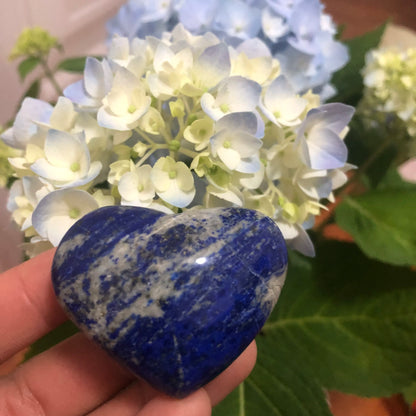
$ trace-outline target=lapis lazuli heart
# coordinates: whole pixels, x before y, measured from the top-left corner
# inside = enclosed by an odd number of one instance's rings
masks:
[[[202,386],[224,370],[245,349],[262,327],[276,302],[285,278],[287,263],[287,255],[284,240],[278,228],[272,220],[255,211],[236,208],[222,208],[207,210],[193,210],[177,215],[167,215],[145,208],[112,206],[99,209],[83,217],[68,232],[57,249],[52,268],[52,281],[58,298],[72,320],[94,340],[132,371],[158,389],[172,396],[183,397]]]

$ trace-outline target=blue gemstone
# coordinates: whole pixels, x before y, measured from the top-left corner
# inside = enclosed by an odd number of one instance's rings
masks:
[[[258,333],[275,305],[285,278],[287,266],[287,254],[284,239],[274,222],[256,211],[237,208],[222,208],[207,210],[192,210],[176,215],[167,215],[146,208],[111,206],[90,213],[77,222],[68,232],[57,249],[52,268],[52,281],[58,298],[72,320],[94,340],[133,372],[146,380],[156,388],[172,396],[184,397],[210,381],[234,361]]]

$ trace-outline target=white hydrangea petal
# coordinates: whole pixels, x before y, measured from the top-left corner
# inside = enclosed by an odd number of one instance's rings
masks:
[[[240,162],[237,168],[235,169],[239,172],[244,173],[255,173],[259,171],[261,167],[261,162],[260,162],[258,154],[256,154],[246,158],[241,158]]]
[[[46,238],[56,247],[70,227],[80,218],[87,213],[92,211],[98,208],[98,202],[88,193],[81,190],[67,189],[69,190],[60,190],[52,192],[44,197],[39,203],[32,214],[32,224],[41,237]]]
[[[207,188],[207,193],[216,197],[222,200],[227,201],[238,206],[242,206],[243,204],[243,199],[241,194],[238,190],[237,188],[227,189],[223,189],[212,186],[214,185],[209,185]]]
[[[155,187],[157,192],[164,192],[168,190],[170,185],[170,181],[168,172],[163,170],[159,168],[156,163],[151,173],[151,179]]]
[[[113,81],[112,88],[112,90],[115,90],[128,91],[133,88],[137,87],[139,84],[140,86],[139,81],[136,76],[131,73],[131,72],[124,68],[119,68],[115,74]]]
[[[307,140],[303,141],[302,144],[303,155],[308,165],[314,169],[333,169],[343,167],[346,161],[348,154],[348,150],[344,142],[332,130],[326,129],[321,129],[315,134],[310,134]]]
[[[84,72],[84,84],[85,90],[90,96],[95,97],[101,96],[105,94],[106,89],[104,69],[102,63],[95,58],[89,57],[86,60]]]
[[[156,74],[149,74],[147,77],[147,81],[151,94],[157,98],[164,100],[165,100],[173,96],[174,96],[174,90],[173,88],[162,81],[160,79]]]
[[[256,82],[240,76],[230,76],[220,87],[217,96],[217,101],[220,103],[224,103],[228,104],[232,112],[253,111],[259,102],[261,91],[261,86]]]
[[[107,57],[111,60],[124,60],[128,59],[130,52],[130,43],[128,37],[117,36],[112,38],[108,51]]]
[[[289,29],[288,25],[285,21],[281,16],[275,15],[270,11],[271,10],[267,8],[263,10],[262,17],[262,29],[265,35],[273,42],[277,42],[279,38],[284,36],[288,33]]]
[[[38,175],[48,180],[52,180],[60,182],[72,181],[76,179],[77,175],[73,172],[69,171],[67,166],[54,166],[50,164],[47,160],[42,158],[35,161],[31,166],[31,170]]]
[[[129,132],[132,128],[128,124],[125,118],[120,117],[115,115],[113,115],[106,111],[102,106],[97,113],[97,120],[100,126],[119,131],[124,132]]]
[[[145,165],[138,168],[133,172],[126,173],[122,176],[118,185],[118,189],[124,201],[141,201],[142,205],[145,201],[148,205],[156,194],[152,183],[150,179],[150,176],[152,169],[150,165]]]
[[[240,153],[238,151],[231,148],[226,148],[222,146],[220,146],[217,150],[218,157],[220,158],[222,162],[226,165],[228,169],[233,170],[234,170],[239,166],[241,159]]]
[[[252,59],[264,57],[271,57],[271,53],[269,47],[262,40],[257,37],[251,38],[245,40],[238,45],[236,49],[239,53],[243,53],[248,57],[246,58]]]
[[[193,189],[187,192],[180,189],[178,185],[177,181],[171,180],[169,188],[166,191],[162,192],[158,190],[157,191],[158,196],[168,203],[179,208],[183,208],[187,206],[191,203],[195,196],[196,191]]]
[[[111,114],[104,106],[100,108],[97,114],[97,120],[100,126],[105,127],[109,129],[115,130],[123,132],[127,132],[131,130],[137,126],[139,122],[140,117],[145,114],[149,107],[151,103],[151,98],[146,96],[145,100],[144,105],[131,114],[127,113],[120,116]]]
[[[201,98],[201,99],[200,103],[203,111],[211,118],[216,121],[217,120],[224,116],[224,113],[218,105],[217,106],[216,100],[212,94],[208,93],[204,93]]]
[[[315,257],[315,249],[313,243],[310,238],[308,233],[298,224],[294,224],[298,232],[297,236],[287,242],[289,247],[293,249],[298,251],[306,256],[311,257]],[[279,226],[280,229],[280,223]]]
[[[182,162],[177,162],[176,164],[177,178],[177,182],[180,189],[186,192],[191,192],[194,187],[194,179],[192,174],[188,167]]]
[[[175,53],[170,49],[171,48],[162,42],[160,42],[156,49],[153,61],[153,65],[154,69],[155,70],[157,74],[165,69],[164,67],[166,63],[174,59]]]
[[[264,101],[266,107],[272,111],[276,109],[280,108],[281,101],[296,95],[293,88],[285,76],[282,75],[273,80],[273,81],[267,89],[265,94]]]
[[[220,31],[225,32],[228,36],[243,39],[255,37],[261,28],[261,14],[259,9],[250,6],[239,0],[229,0],[225,2],[221,2],[212,27]]]
[[[127,200],[121,197],[120,205],[127,206],[134,206],[139,207],[150,208],[151,205],[153,201],[153,198],[148,199],[144,199],[140,198],[141,199]]]
[[[14,181],[9,191],[9,195],[7,203],[7,209],[10,213],[11,212],[15,211],[18,207],[16,203],[16,197],[24,195],[24,192],[23,183],[21,179]]]
[[[337,189],[344,185],[348,180],[348,176],[345,173],[349,171],[357,168],[357,166],[347,163],[346,162],[345,166],[340,169],[336,169],[331,171],[330,173],[330,177],[332,181],[332,185],[333,189]]]
[[[87,184],[97,178],[101,171],[102,167],[102,163],[99,161],[95,161],[91,163],[90,168],[86,174],[82,176],[80,175],[76,179],[71,182],[65,181],[62,183],[56,182],[55,186],[58,188],[67,188],[80,187]]]
[[[261,184],[264,178],[265,170],[265,169],[264,165],[260,163],[259,169],[253,172],[248,174],[244,174],[240,176],[239,181],[242,186],[248,189],[257,189]]]
[[[11,127],[4,131],[0,136],[4,143],[11,147],[16,148],[18,147],[18,145],[15,139],[13,128]],[[24,146],[21,147],[24,148]]]
[[[276,220],[276,224],[277,224],[285,239],[286,240],[288,241],[293,239],[296,238],[299,233],[299,228],[292,224],[282,219],[278,219],[280,220]]]
[[[318,41],[321,45],[321,49],[324,57],[324,63],[325,69],[331,73],[337,71],[343,67],[347,63],[349,59],[349,54],[347,46],[333,38],[333,34],[326,32],[321,32],[318,36]]]
[[[318,125],[331,130],[339,135],[343,131],[345,127],[351,120],[355,110],[354,107],[340,103],[331,103],[329,104],[325,104],[315,109],[310,110],[307,117],[305,121],[305,126],[306,130],[310,125],[318,126]]]
[[[72,128],[76,118],[78,114],[74,109],[72,101],[65,97],[59,97],[54,109],[50,117],[49,123],[52,128],[61,130],[68,131]]]
[[[282,124],[290,126],[291,125],[295,125],[300,123],[299,117],[306,107],[307,103],[305,99],[298,97],[294,96],[284,100],[284,105],[281,106],[280,111],[280,116],[278,119]]]
[[[68,86],[64,89],[64,96],[71,100],[73,102],[81,106],[88,107],[95,107],[100,105],[100,103],[97,99],[87,95],[84,86],[84,81],[80,80],[73,83]]]
[[[22,105],[15,118],[12,129],[7,130],[6,134],[2,135],[3,140],[10,146],[15,148],[24,149],[32,138],[38,133],[38,127],[36,123],[45,123],[49,122],[50,117],[54,108],[50,104],[38,99],[35,99],[27,96],[23,101]]]
[[[49,163],[58,167],[63,167],[70,168],[75,163],[79,165],[79,169],[88,169],[89,161],[89,153],[82,133],[75,135],[66,132],[50,129],[45,144],[45,156]]]
[[[68,216],[64,215],[58,216],[52,216],[48,221],[48,226],[46,234],[47,239],[52,243],[54,247],[58,246],[60,242],[65,234],[75,222]]]
[[[252,156],[257,150],[261,148],[262,144],[261,140],[258,139],[251,135],[244,132],[237,132],[231,139],[231,146],[238,151],[241,157],[244,158]]]
[[[33,176],[22,177],[22,182],[24,193],[27,198],[32,206],[35,207],[41,198],[40,195],[46,195],[41,192],[42,188],[47,188],[37,177]],[[46,192],[47,194],[50,190]]]
[[[218,6],[219,0],[213,0],[209,1],[201,2],[201,0],[184,0],[179,7],[178,13],[179,21],[190,31],[195,33],[201,32],[201,29],[205,28],[210,26],[213,19],[215,15],[216,10]]]
[[[129,99],[127,95],[121,90],[113,90],[106,96],[107,104],[114,116],[122,116],[126,113],[126,109],[128,109],[129,105]]]
[[[194,71],[200,85],[209,88],[213,87],[230,74],[231,66],[230,58],[228,48],[224,43],[218,43],[220,44],[206,48],[195,64]]]
[[[137,174],[133,172],[127,172],[122,176],[118,185],[118,190],[122,198],[126,201],[131,201],[139,199],[139,195],[138,188],[139,182]]]
[[[249,134],[256,135],[258,128],[258,121],[256,115],[252,112],[234,112],[226,115],[216,122],[215,131],[219,131],[225,129],[232,131],[243,131]]]
[[[299,188],[308,196],[313,199],[318,200],[323,198],[327,198],[330,194],[332,190],[332,182],[330,177],[326,173],[325,176],[318,176],[309,178],[305,176],[297,181]],[[326,172],[325,170],[321,172]]]

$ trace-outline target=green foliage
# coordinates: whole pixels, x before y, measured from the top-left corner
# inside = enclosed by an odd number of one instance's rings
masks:
[[[36,57],[29,57],[25,59],[18,65],[18,72],[20,76],[21,81],[24,81],[27,75],[29,75],[40,63],[40,59]]]
[[[410,405],[412,405],[416,400],[416,382],[413,382],[413,383],[404,389],[403,389],[402,393],[406,402]]]
[[[57,69],[58,70],[59,70],[76,73],[82,73],[84,70],[86,58],[84,55],[83,57],[79,57],[69,58],[62,61],[58,64]]]
[[[331,100],[334,102],[341,102],[355,106],[356,106],[362,96],[362,90],[363,86],[362,77],[360,72],[364,65],[366,55],[368,51],[378,46],[385,30],[386,24],[383,25],[371,32],[369,32],[362,36],[354,38],[345,42],[349,49],[350,56],[350,60],[347,65],[335,74],[331,82],[337,88],[337,95]]]
[[[316,259],[306,259],[297,254],[291,253],[289,275],[276,309],[258,338],[259,356],[256,368],[246,381],[243,388],[238,389],[214,410],[214,416],[251,416],[264,415],[295,416],[330,415],[323,389],[335,389],[364,396],[386,396],[398,392],[410,384],[416,375],[416,333],[414,329],[416,322],[416,275],[408,269],[390,266],[368,259],[352,244],[326,243],[318,247]]]
[[[339,226],[351,234],[358,245],[368,256],[390,264],[403,265],[416,265],[416,193],[412,190],[377,190],[358,197],[347,197],[336,211],[336,221]]]
[[[386,171],[381,182],[378,184],[377,189],[382,190],[389,190],[387,189],[396,190],[408,190],[416,192],[416,183],[405,182],[401,177],[398,172],[396,167],[392,167]]]
[[[20,35],[10,55],[11,60],[18,59],[22,59],[18,66],[18,73],[22,82],[36,69],[40,67],[41,70],[37,77],[30,85],[21,98],[20,103],[26,97],[38,98],[39,97],[42,80],[47,79],[52,85],[58,95],[62,95],[63,92],[55,77],[56,72],[63,71],[77,73],[82,73],[85,66],[86,57],[78,57],[63,59],[53,70],[49,66],[48,61],[49,53],[53,48],[62,53],[63,49],[57,38],[53,37],[45,30],[38,27],[24,29]]]

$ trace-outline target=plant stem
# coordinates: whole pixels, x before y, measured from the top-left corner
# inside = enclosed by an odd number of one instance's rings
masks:
[[[58,95],[61,96],[63,95],[63,92],[61,88],[56,80],[52,71],[49,67],[45,58],[41,57],[40,59],[40,63],[44,71],[46,77],[51,83]]]
[[[385,139],[372,155],[359,167],[355,173],[346,183],[341,190],[338,196],[343,195],[346,188],[357,182],[368,170],[372,165],[384,151],[388,148],[391,143],[390,139]]]

